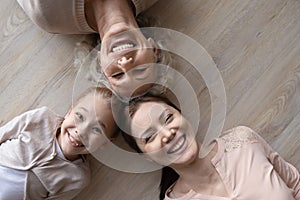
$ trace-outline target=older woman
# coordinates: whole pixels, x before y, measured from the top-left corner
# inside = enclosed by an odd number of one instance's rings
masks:
[[[135,17],[140,13],[154,4],[157,0],[85,0],[64,1],[58,0],[18,0],[18,2],[33,22],[46,31],[51,33],[68,34],[76,34],[99,33],[102,42],[101,49],[98,54],[98,59],[101,66],[101,69],[110,85],[112,89],[122,96],[126,96],[139,95],[147,92],[152,85],[157,79],[157,70],[154,63],[160,62],[160,53],[155,42],[150,38],[146,38],[141,32]]]

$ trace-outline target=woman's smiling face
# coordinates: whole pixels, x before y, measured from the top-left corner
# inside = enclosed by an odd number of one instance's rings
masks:
[[[100,52],[98,52],[98,59],[103,71],[109,82],[113,90],[117,92],[119,95],[128,97],[140,95],[148,91],[157,78],[157,68],[155,64],[158,51],[153,40],[151,38],[147,39],[145,37],[138,29],[129,31],[125,31],[115,35],[114,36],[103,41]]]
[[[154,161],[163,165],[184,165],[193,161],[198,154],[198,145],[195,139],[195,133],[189,122],[184,118],[178,110],[162,102],[143,102],[132,117],[131,126],[131,133],[136,138],[137,146]]]

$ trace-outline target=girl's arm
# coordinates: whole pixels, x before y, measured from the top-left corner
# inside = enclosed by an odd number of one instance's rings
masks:
[[[25,126],[27,117],[26,113],[24,113],[14,118],[10,121],[4,125],[0,127],[0,144],[1,144],[6,141],[9,140],[13,139],[18,137],[18,135]]]

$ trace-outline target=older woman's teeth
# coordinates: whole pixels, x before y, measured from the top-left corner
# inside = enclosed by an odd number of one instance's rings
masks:
[[[112,52],[121,51],[125,49],[133,48],[135,46],[133,44],[129,43],[125,44],[123,44],[112,48]]]

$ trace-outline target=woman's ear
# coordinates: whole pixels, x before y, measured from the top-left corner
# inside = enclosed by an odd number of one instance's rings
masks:
[[[147,39],[148,41],[151,45],[153,49],[154,53],[158,59],[160,57],[161,49],[160,51],[158,44],[152,39],[154,38],[149,38]]]

